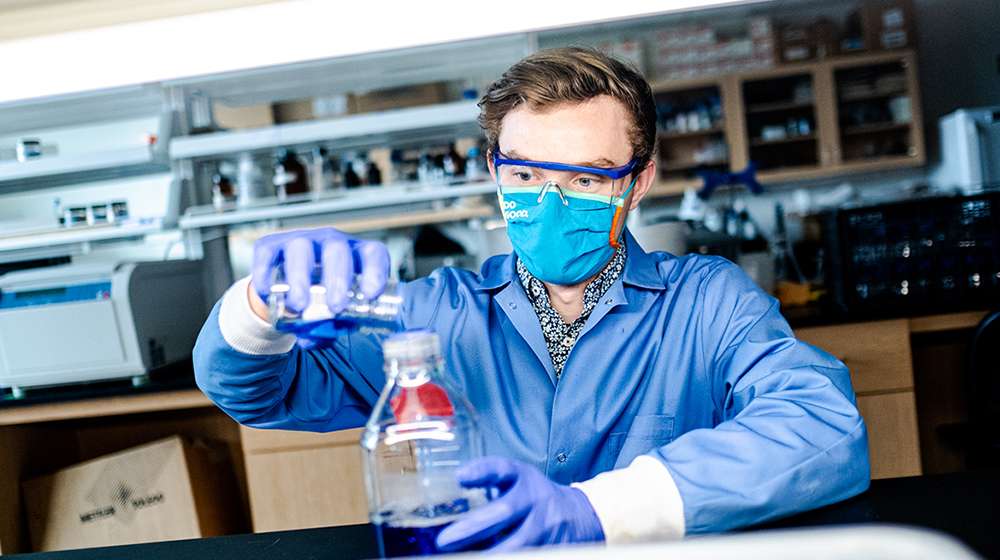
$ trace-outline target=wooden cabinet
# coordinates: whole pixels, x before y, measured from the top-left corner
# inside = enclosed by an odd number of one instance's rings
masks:
[[[241,511],[230,512],[239,532],[250,530],[246,501],[246,478],[238,424],[220,410],[197,389],[152,393],[33,405],[6,406],[0,409],[0,556],[31,552],[20,488],[22,480],[50,473],[74,464],[173,435],[224,442],[228,446],[233,477],[242,495]]]
[[[770,69],[710,78],[651,83],[658,106],[659,124],[658,179],[653,195],[672,195],[703,184],[696,171],[702,167],[719,171],[743,172],[752,162],[757,165],[757,177],[762,183],[806,179],[864,171],[922,165],[926,162],[915,57],[914,52],[904,50],[783,65]]]
[[[858,406],[868,430],[872,479],[921,475],[920,449],[910,341],[910,328],[908,319],[891,320],[797,329],[795,333],[799,339],[826,351],[843,361],[850,371]]]
[[[241,432],[247,475],[252,523],[255,532],[263,532],[315,527],[364,523],[368,522],[368,507],[364,483],[362,458],[359,444],[361,428],[328,433],[313,433],[276,430],[263,430],[241,427]]]

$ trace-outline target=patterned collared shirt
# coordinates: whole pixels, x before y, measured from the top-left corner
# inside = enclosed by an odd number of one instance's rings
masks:
[[[543,283],[532,275],[518,258],[516,262],[516,272],[539,320],[553,365],[557,379],[560,377],[568,356],[589,316],[601,298],[623,272],[627,253],[625,243],[621,243],[609,263],[594,280],[586,287],[583,298],[583,310],[580,316],[570,324],[565,323],[563,319],[552,306],[546,289]]]

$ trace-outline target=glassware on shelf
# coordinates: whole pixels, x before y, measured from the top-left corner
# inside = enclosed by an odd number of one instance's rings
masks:
[[[277,154],[277,160],[274,166],[274,175],[273,180],[279,201],[284,201],[285,197],[307,193],[309,189],[307,173],[304,165],[299,161],[294,153],[288,150],[280,150]]]

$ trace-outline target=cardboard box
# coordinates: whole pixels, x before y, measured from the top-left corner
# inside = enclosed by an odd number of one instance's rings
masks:
[[[353,114],[373,112],[437,104],[447,100],[447,82],[434,82],[374,91],[361,95],[348,95],[348,113]]]
[[[778,32],[779,44],[779,54],[782,61],[787,63],[804,61],[813,59],[815,55],[815,47],[812,34],[812,29],[809,22],[792,22],[783,24]]]
[[[913,0],[866,0],[862,6],[862,23],[865,41],[871,49],[878,49],[911,48],[915,46],[916,37],[915,10]]]
[[[312,98],[275,103],[272,106],[274,117],[274,122],[278,124],[311,120],[314,118]]]
[[[271,104],[263,104],[240,107],[229,107],[216,102],[213,106],[213,116],[216,124],[225,129],[232,130],[238,130],[258,128],[273,125],[275,122]]]
[[[228,451],[224,444],[215,445],[204,442],[191,442],[175,436],[81,463],[45,476],[23,481],[22,488],[28,527],[34,552],[39,552],[215,536],[242,532],[247,523],[235,487]]]

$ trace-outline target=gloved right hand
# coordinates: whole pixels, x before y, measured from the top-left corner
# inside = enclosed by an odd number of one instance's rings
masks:
[[[381,242],[355,239],[335,229],[328,227],[271,234],[263,237],[255,244],[251,267],[251,283],[253,291],[266,303],[274,277],[274,269],[279,265],[283,265],[285,280],[289,287],[284,304],[291,310],[299,313],[309,304],[313,272],[318,262],[322,265],[321,283],[326,289],[326,303],[335,315],[345,308],[355,275],[359,275],[359,287],[365,298],[375,298],[383,291],[388,277],[390,262],[388,250]]]

